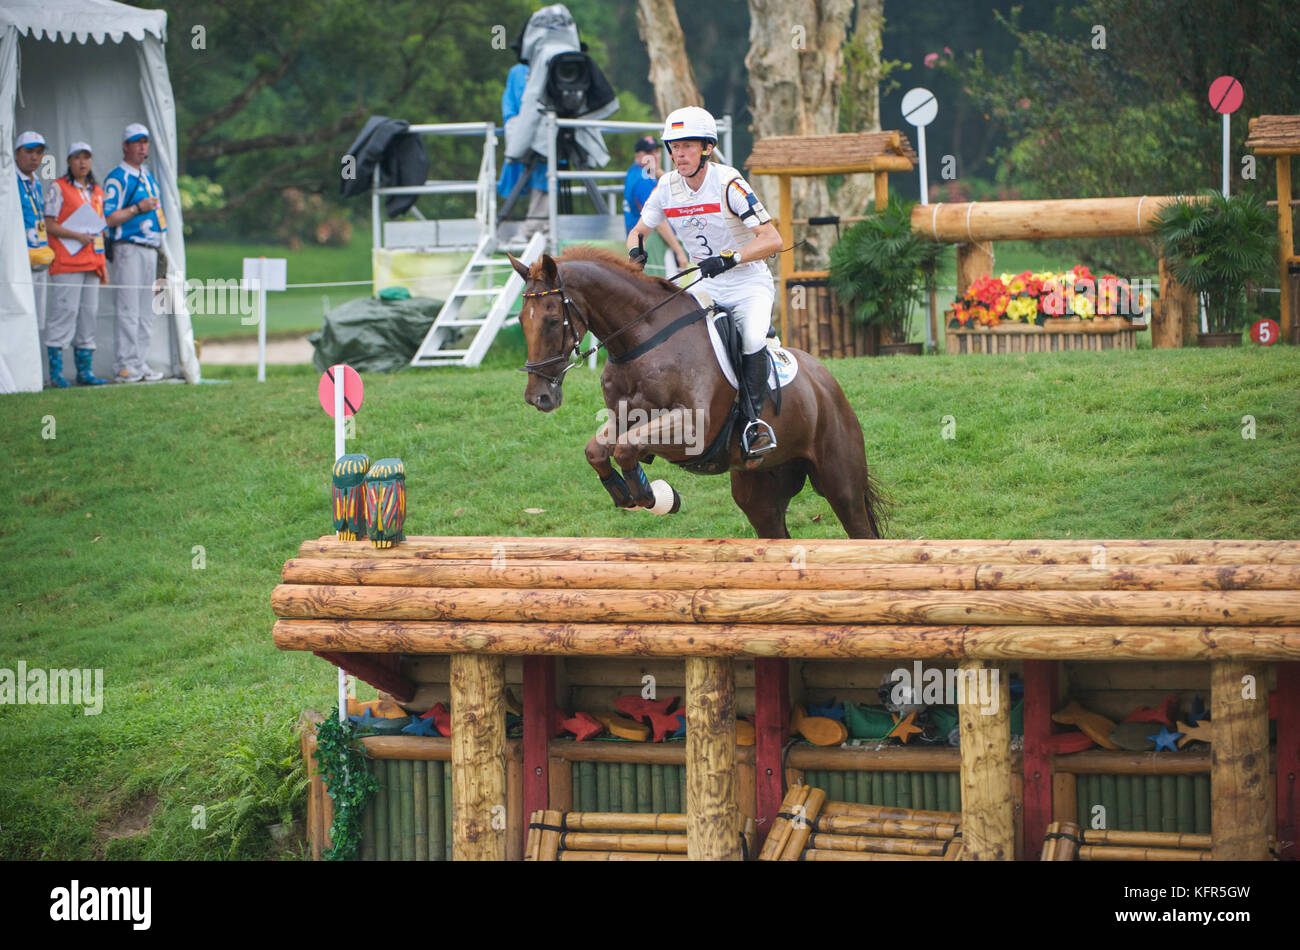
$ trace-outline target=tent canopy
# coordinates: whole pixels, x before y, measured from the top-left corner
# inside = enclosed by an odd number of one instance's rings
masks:
[[[183,281],[185,270],[183,222],[177,179],[177,139],[173,98],[164,53],[166,13],[104,0],[5,0],[0,10],[0,391],[40,391],[44,354],[39,337],[13,158],[13,143],[18,132],[32,128],[45,138],[58,175],[66,171],[66,150],[73,141],[84,140],[93,147],[95,176],[101,182],[122,159],[122,130],[131,122],[144,122],[151,134],[149,166],[159,182],[168,222],[163,248],[169,274]],[[182,375],[192,383],[200,380],[189,317],[183,306],[183,294],[172,295],[182,301],[170,314],[156,315],[149,362],[171,375]],[[102,376],[111,375],[117,290],[105,289],[100,295],[95,371]]]

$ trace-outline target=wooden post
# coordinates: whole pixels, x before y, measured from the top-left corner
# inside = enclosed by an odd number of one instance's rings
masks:
[[[1052,732],[1051,714],[1057,707],[1058,662],[1048,660],[1028,660],[1023,663],[1024,695],[1024,743],[1023,747],[1024,831],[1027,858],[1033,859],[1035,850],[1039,845],[1053,816],[1052,806],[1053,778],[1050,753],[1045,745]]]
[[[783,248],[791,247],[793,243],[793,213],[790,178],[789,174],[780,174],[778,178],[779,188],[777,228],[781,238]],[[788,275],[794,271],[794,253],[791,249],[780,254],[779,259],[780,276],[778,286],[780,297],[780,320],[779,335],[784,340],[788,334]]]
[[[876,211],[882,211],[886,208],[888,201],[888,173],[885,171],[876,171],[874,174],[874,207]]]
[[[789,660],[776,658],[755,658],[754,663],[755,716],[755,749],[757,848],[761,848],[779,813],[784,794],[782,767],[782,751],[787,738],[787,728],[789,720]]]
[[[1277,744],[1276,767],[1277,777],[1276,798],[1278,855],[1283,860],[1300,862],[1300,790],[1297,786],[1300,778],[1300,662],[1278,662],[1276,666],[1276,698]]]
[[[1269,839],[1268,786],[1269,759],[1268,696],[1264,685],[1265,669],[1264,664],[1214,660],[1211,664],[1211,717],[1214,727],[1214,741],[1211,746],[1211,824],[1214,860],[1267,860]]]
[[[549,741],[553,734],[552,719],[555,702],[555,657],[525,657],[522,662],[523,688],[523,794],[522,813],[526,814],[547,809],[549,794]]]
[[[733,662],[730,658],[708,657],[687,657],[686,662],[686,770],[687,853],[691,860],[741,860],[740,825],[735,791],[736,771],[735,684]]]
[[[1004,670],[989,660],[962,660],[959,664],[959,709],[964,861],[1013,860],[1015,843],[1014,811],[1010,746],[1010,705],[1009,678]]]
[[[986,247],[970,243],[957,244],[957,294],[962,295],[980,277],[992,274],[994,261],[990,245]]]
[[[506,856],[506,837],[505,660],[500,656],[473,654],[451,654],[450,676],[453,813],[453,860],[504,860]]]
[[[1182,346],[1186,328],[1189,323],[1195,324],[1198,318],[1196,295],[1175,279],[1163,256],[1158,262],[1159,284],[1159,308],[1153,309],[1152,330],[1152,348],[1176,348]]]
[[[1280,315],[1281,340],[1290,342],[1292,326],[1292,306],[1288,264],[1295,253],[1293,243],[1293,214],[1291,206],[1291,168],[1289,155],[1276,155],[1277,173],[1278,220],[1280,291],[1281,302]]]

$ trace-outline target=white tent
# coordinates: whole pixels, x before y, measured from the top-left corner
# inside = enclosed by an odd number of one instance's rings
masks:
[[[88,141],[94,152],[94,171],[100,182],[121,161],[122,130],[131,122],[143,122],[151,132],[149,166],[159,182],[168,225],[164,245],[169,274],[183,282],[185,267],[183,224],[177,180],[177,138],[173,99],[164,53],[166,13],[103,0],[4,0],[0,7],[0,392],[40,391],[45,353],[39,337],[12,149],[17,133],[31,128],[43,135],[60,174],[66,170],[66,149],[74,140]],[[155,316],[149,363],[169,375],[197,383],[201,376],[182,287],[174,279],[171,312]],[[113,361],[116,290],[101,291],[94,366],[97,375],[110,377]]]

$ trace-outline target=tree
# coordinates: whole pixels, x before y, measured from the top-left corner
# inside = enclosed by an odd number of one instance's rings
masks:
[[[680,107],[703,104],[690,60],[687,56],[683,34],[673,0],[637,0],[637,29],[649,55],[649,78],[653,88],[656,109],[663,116]]]

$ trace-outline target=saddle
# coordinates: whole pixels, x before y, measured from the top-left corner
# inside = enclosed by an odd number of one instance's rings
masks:
[[[739,438],[738,422],[743,422],[742,400],[749,396],[742,371],[742,344],[739,326],[729,310],[714,303],[712,307],[713,312],[712,321],[722,341],[734,375],[738,382],[737,395],[718,434],[701,455],[693,459],[672,463],[685,470],[697,474],[713,475],[723,473],[730,467],[730,451],[733,440]],[[778,385],[769,391],[775,413],[779,415],[781,406],[781,391]],[[773,339],[776,335],[774,328],[769,328],[768,337]],[[765,347],[764,351],[771,363],[771,352]]]

